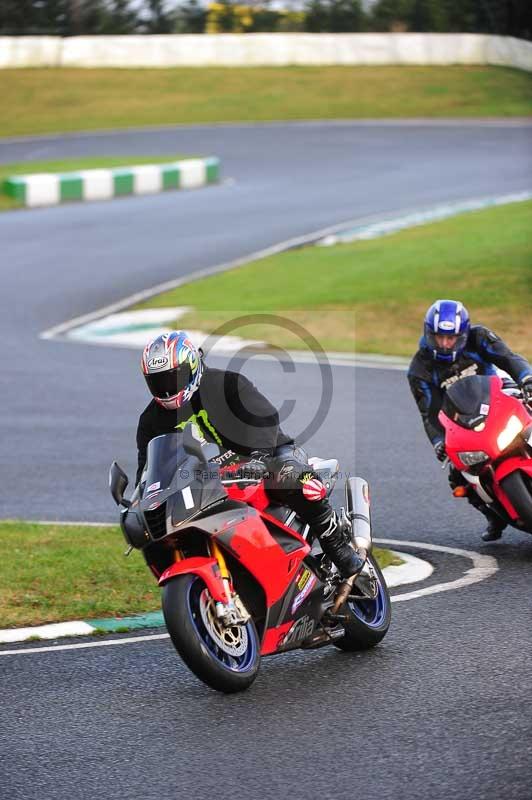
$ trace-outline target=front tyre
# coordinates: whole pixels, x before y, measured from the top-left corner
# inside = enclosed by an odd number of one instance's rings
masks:
[[[532,479],[520,470],[516,470],[501,480],[501,486],[518,515],[526,531],[532,533]]]
[[[234,693],[247,689],[255,680],[260,664],[260,646],[257,632],[252,619],[244,625],[225,628],[216,617],[214,601],[202,579],[192,574],[176,576],[163,586],[162,605],[164,618],[172,643],[185,663],[196,676],[210,687],[225,693]]]
[[[387,633],[391,620],[391,601],[384,577],[378,565],[373,556],[369,555],[367,559],[371,566],[374,576],[374,597],[355,598],[350,596],[342,608],[340,612],[349,618],[344,622],[345,636],[334,641],[334,645],[345,651],[359,651],[371,648],[378,644]],[[353,594],[361,594],[357,589],[357,582],[355,581]],[[360,581],[365,580],[365,576],[361,576]]]

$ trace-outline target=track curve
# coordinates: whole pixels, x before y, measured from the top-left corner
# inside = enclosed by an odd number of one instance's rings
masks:
[[[224,798],[314,797],[423,798],[528,798],[531,767],[530,730],[523,709],[532,688],[529,661],[531,634],[525,622],[532,574],[532,539],[510,532],[498,546],[478,546],[482,518],[452,499],[426,443],[402,372],[334,367],[334,396],[328,420],[311,442],[314,452],[338,455],[345,466],[367,477],[372,484],[376,535],[474,549],[497,556],[500,572],[482,584],[397,604],[391,632],[373,653],[348,656],[327,650],[266,660],[255,688],[243,697],[227,699],[207,691],[184,669],[165,640],[114,648],[2,659],[2,680],[11,702],[1,724],[2,768],[0,790],[11,798],[143,798],[215,794]],[[80,152],[195,152],[220,154],[233,183],[195,193],[0,215],[2,282],[0,329],[5,347],[3,414],[0,421],[2,485],[0,517],[109,520],[115,515],[106,487],[107,464],[117,456],[132,471],[135,419],[146,398],[133,352],[36,339],[43,329],[104,305],[134,291],[339,221],[474,196],[520,191],[531,187],[531,129],[528,124],[412,124],[341,124],[230,126],[32,140],[2,144],[0,159],[49,158]],[[246,370],[276,402],[282,399],[283,373],[251,361]],[[306,413],[316,380],[311,365],[302,365],[297,374],[299,410]],[[450,565],[438,560],[435,571],[448,576]]]

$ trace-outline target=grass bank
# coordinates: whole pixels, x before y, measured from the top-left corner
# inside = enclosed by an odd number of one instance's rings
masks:
[[[126,546],[119,527],[45,525],[8,521],[0,523],[0,628],[17,627],[72,620],[127,616],[132,614],[160,610],[160,591],[141,554],[135,551],[126,559],[123,555]],[[382,567],[398,562],[390,551],[377,550],[377,558]]]
[[[165,156],[151,156],[95,157],[57,160],[53,161],[30,161],[0,164],[0,211],[22,207],[21,203],[16,200],[1,193],[5,179],[15,175],[42,173],[59,173],[72,172],[87,169],[125,167],[133,165],[166,163],[193,156],[185,156],[173,154]]]
[[[21,69],[0,71],[0,93],[5,111],[0,129],[0,136],[7,136],[182,123],[348,118],[521,116],[532,114],[532,74],[508,68],[476,66],[295,67],[135,69]]]
[[[523,202],[457,216],[448,220],[407,230],[388,237],[329,247],[308,247],[283,253],[207,279],[196,281],[151,299],[141,307],[191,306],[194,310],[175,324],[179,327],[214,332],[217,327],[243,315],[277,314],[300,324],[328,350],[408,356],[416,350],[425,310],[436,298],[444,296],[461,299],[468,306],[473,319],[494,328],[516,350],[532,358],[530,323],[532,316],[532,202]],[[300,337],[283,328],[254,324],[244,328],[237,326],[229,332],[291,348],[305,347]]]

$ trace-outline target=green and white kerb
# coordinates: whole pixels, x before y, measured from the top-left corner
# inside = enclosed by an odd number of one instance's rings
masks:
[[[66,202],[100,200],[130,195],[153,194],[172,189],[192,189],[218,182],[220,174],[220,160],[214,156],[202,159],[189,159],[170,163],[141,165],[108,169],[93,169],[59,174],[47,173],[12,176],[4,181],[4,193],[28,207],[48,206]]]

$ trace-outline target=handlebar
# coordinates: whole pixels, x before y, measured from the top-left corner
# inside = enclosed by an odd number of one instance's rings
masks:
[[[222,485],[232,485],[241,484],[256,485],[260,483],[262,479],[258,477],[256,478],[247,478],[239,477],[241,478],[221,479]]]

